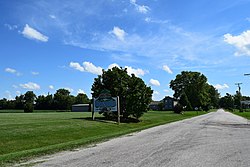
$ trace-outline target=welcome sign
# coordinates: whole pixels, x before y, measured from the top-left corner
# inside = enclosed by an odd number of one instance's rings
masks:
[[[110,91],[106,90],[103,90],[99,96],[98,98],[94,98],[94,112],[109,111],[116,112],[118,111],[118,107],[117,106],[118,102],[117,97],[111,97]]]

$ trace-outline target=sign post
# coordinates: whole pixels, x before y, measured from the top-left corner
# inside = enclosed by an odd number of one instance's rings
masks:
[[[117,108],[118,112],[117,110],[118,114],[118,126],[120,123],[120,100],[118,99],[120,99],[118,95],[117,98]]]

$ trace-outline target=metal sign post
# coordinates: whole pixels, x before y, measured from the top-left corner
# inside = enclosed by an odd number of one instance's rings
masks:
[[[120,123],[120,103],[119,96],[117,96],[117,104],[118,118],[118,126]]]

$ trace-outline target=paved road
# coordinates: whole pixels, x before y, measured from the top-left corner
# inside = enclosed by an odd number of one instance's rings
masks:
[[[84,167],[82,166],[108,167],[112,166],[119,167],[125,167],[142,166],[151,167],[155,166],[200,167],[198,166],[207,167],[215,166],[224,167],[250,167],[250,126],[247,120],[219,109],[217,112],[211,113],[190,119],[152,128],[150,129],[111,140],[103,143],[97,144],[97,146],[70,152],[66,152],[54,155],[44,160],[45,162],[36,165],[39,167],[56,166],[65,166]]]

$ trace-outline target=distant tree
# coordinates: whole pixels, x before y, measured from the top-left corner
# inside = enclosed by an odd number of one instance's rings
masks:
[[[212,94],[210,94],[210,89],[212,92],[212,85],[207,84],[207,78],[202,74],[198,72],[184,71],[182,71],[180,75],[179,73],[174,80],[171,80],[170,84],[170,88],[175,91],[174,92],[174,97],[182,103],[181,105],[185,106],[189,109],[193,109],[196,107],[201,107],[206,110],[207,109],[209,105],[211,105]]]
[[[24,112],[33,112],[34,108],[34,103],[36,96],[33,92],[34,91],[27,91],[24,95],[24,102],[25,100],[24,108]]]
[[[70,95],[70,91],[65,89],[58,89],[54,95],[54,101],[55,109],[60,110],[70,110],[72,103],[73,105],[73,100],[71,96]]]
[[[15,109],[24,109],[24,104],[25,100],[24,99],[24,95],[19,95],[21,96],[16,96],[15,99]]]
[[[210,100],[210,106],[214,108],[218,108],[219,106],[219,104],[220,94],[219,94],[217,89],[216,89],[211,85],[210,84],[208,88]]]
[[[235,109],[234,108],[234,98],[231,94],[227,93],[226,94],[224,97],[220,98],[219,103],[220,107],[223,108],[231,110]]]
[[[53,96],[50,94],[46,95],[48,96],[40,95],[38,96],[36,100],[36,109],[40,110],[44,110],[53,109],[53,104],[52,106],[53,102]]]
[[[184,71],[182,71],[180,75],[179,73],[174,80],[171,80],[170,85],[170,89],[171,87],[174,91],[174,97],[178,100],[180,100],[180,97],[185,93],[189,102],[191,103],[192,108],[206,106],[209,100],[209,97],[207,87],[207,78],[202,74],[198,72]]]
[[[236,91],[236,94],[234,96],[234,106],[241,111],[242,111],[242,107],[241,102],[243,97],[242,96],[240,92],[238,91]]]
[[[79,93],[75,98],[75,102],[73,103],[78,104],[89,103],[90,101],[86,94],[83,93]]]
[[[108,71],[103,70],[103,73],[96,78],[95,77],[94,82],[92,86],[92,96],[96,98],[97,97],[98,97],[101,91],[105,89],[110,90],[111,95],[114,97],[119,96],[120,98],[120,105],[122,117],[125,119],[129,117],[130,116],[134,117],[138,119],[145,112],[148,110],[148,106],[151,101],[153,90],[152,92],[151,88],[146,86],[142,79],[141,79],[137,77],[133,74],[131,76],[127,74],[127,69],[117,68],[119,67],[115,67],[111,69],[106,70]]]

